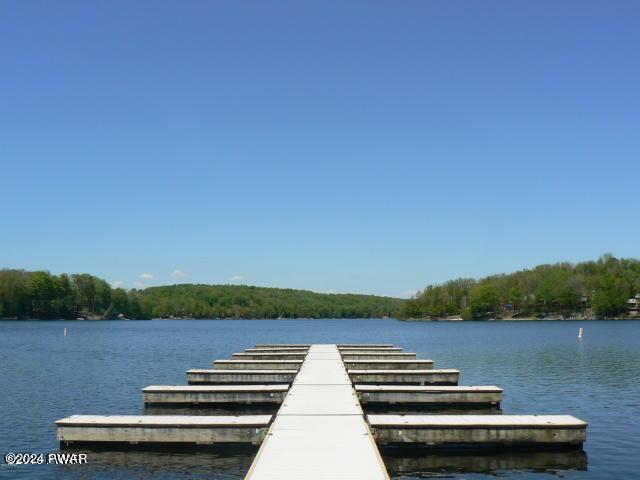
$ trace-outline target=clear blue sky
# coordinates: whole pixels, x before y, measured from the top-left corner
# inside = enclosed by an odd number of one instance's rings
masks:
[[[579,261],[610,252],[617,256],[640,257],[640,4],[636,1],[247,1],[42,1],[4,0],[0,11],[0,186],[0,266],[91,273],[127,287],[182,282],[224,283],[228,282],[329,291],[398,295],[458,276],[479,276],[563,260]]]

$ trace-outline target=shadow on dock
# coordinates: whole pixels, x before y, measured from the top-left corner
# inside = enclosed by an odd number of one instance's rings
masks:
[[[503,470],[520,470],[541,473],[555,473],[568,470],[587,470],[588,460],[587,455],[581,448],[545,449],[539,447],[514,449],[497,448],[460,448],[451,450],[420,448],[392,447],[380,447],[380,452],[390,477],[430,477],[442,473],[479,473],[494,474]]]

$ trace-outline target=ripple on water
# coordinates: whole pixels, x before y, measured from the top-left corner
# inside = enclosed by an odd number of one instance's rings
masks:
[[[554,478],[559,477],[596,479],[637,478],[640,467],[640,424],[637,417],[640,403],[640,322],[455,322],[429,323],[364,320],[87,322],[0,322],[0,375],[4,378],[0,395],[0,451],[56,451],[54,420],[72,414],[151,414],[159,410],[144,409],[140,390],[147,385],[184,384],[187,368],[209,368],[213,359],[224,358],[255,343],[394,343],[425,358],[432,358],[440,368],[458,368],[462,371],[461,384],[496,385],[504,388],[503,413],[571,413],[590,422],[584,452],[397,452],[383,451],[384,460],[394,478]],[[174,478],[243,479],[253,457],[253,452],[100,452],[90,452],[89,467],[0,467],[0,477],[15,479],[86,479]],[[585,338],[577,340],[577,328],[585,327]],[[61,335],[66,326],[69,336]],[[196,414],[211,413],[197,409]],[[212,410],[218,414],[231,411]]]

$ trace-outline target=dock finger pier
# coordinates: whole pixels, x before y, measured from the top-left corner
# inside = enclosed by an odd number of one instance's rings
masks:
[[[55,421],[61,447],[92,444],[137,445],[217,445],[248,444],[260,447],[245,479],[389,479],[378,449],[379,445],[445,448],[464,446],[498,446],[502,448],[536,445],[553,446],[580,446],[586,439],[586,422],[569,415],[522,415],[488,414],[470,415],[428,414],[431,407],[445,408],[449,406],[499,409],[503,390],[496,386],[459,386],[460,371],[453,369],[436,369],[433,360],[417,359],[414,354],[389,344],[262,344],[235,354],[229,360],[216,360],[211,369],[194,369],[186,371],[188,385],[152,385],[142,390],[145,405],[179,406],[197,409],[201,405],[271,405],[278,409],[275,415],[212,416],[208,415],[75,415]],[[384,410],[402,410],[406,408],[418,411],[408,415],[386,414]]]

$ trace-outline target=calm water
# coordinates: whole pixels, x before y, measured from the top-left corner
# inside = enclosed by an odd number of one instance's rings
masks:
[[[465,452],[439,453],[383,451],[383,456],[393,478],[484,478],[491,475],[507,478],[640,478],[640,322],[499,322],[477,323],[405,323],[392,320],[232,321],[72,322],[0,322],[0,452],[50,452],[58,450],[53,420],[72,414],[143,414],[140,389],[151,384],[185,384],[185,369],[210,366],[213,359],[226,357],[256,343],[394,343],[436,361],[437,367],[461,369],[461,384],[496,384],[505,389],[502,413],[571,413],[589,422],[588,440],[583,451],[549,452]],[[0,461],[0,478],[125,479],[133,478],[152,479],[174,478],[243,479],[255,452],[197,452],[163,453],[106,451],[89,453],[89,464],[80,466],[32,466],[8,467]],[[577,330],[585,327],[585,338],[577,340]],[[65,326],[70,334],[63,336]]]

